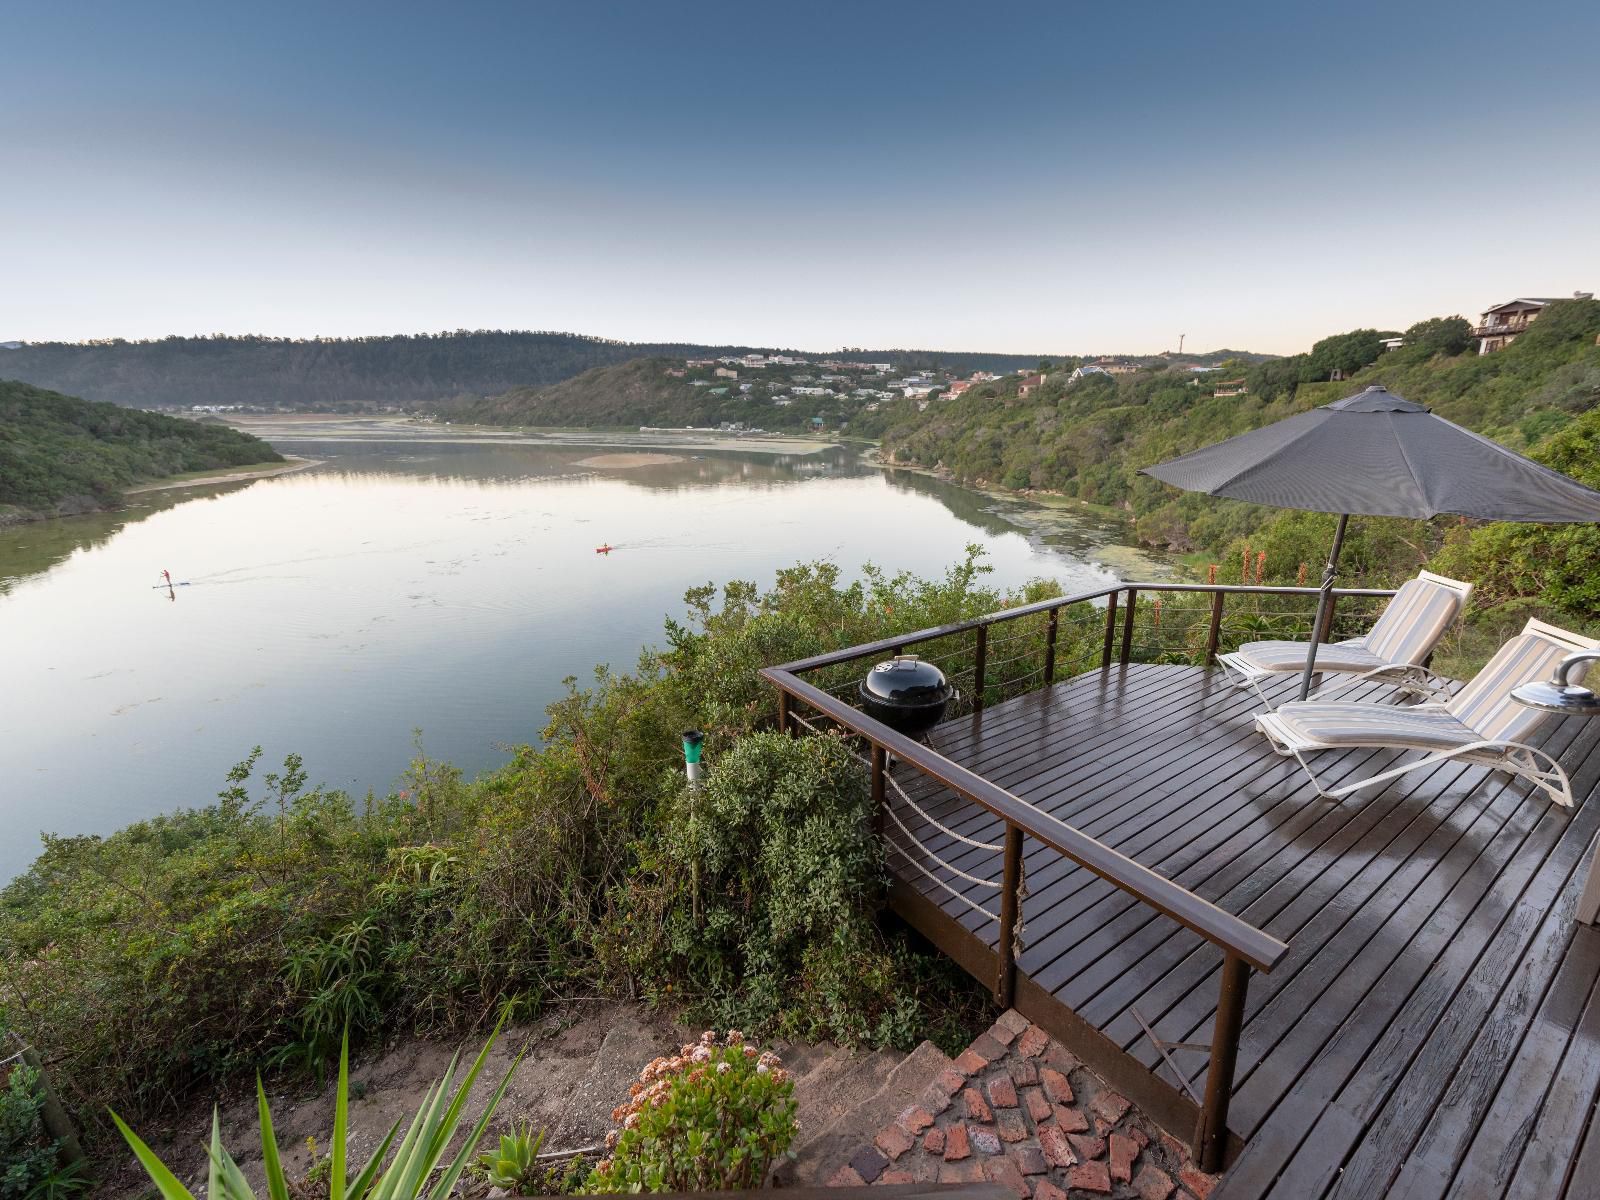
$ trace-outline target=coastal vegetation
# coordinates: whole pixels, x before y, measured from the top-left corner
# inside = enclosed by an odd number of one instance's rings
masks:
[[[309,768],[295,758],[268,772],[253,754],[233,771],[216,803],[139,823],[105,837],[52,837],[31,869],[0,892],[0,1017],[39,1047],[63,1096],[92,1136],[105,1137],[108,1105],[134,1124],[267,1064],[324,1072],[335,1065],[346,1028],[354,1041],[477,1027],[506,1005],[524,1017],[570,994],[628,992],[763,1035],[908,1046],[929,1035],[953,1049],[967,1040],[986,1002],[976,986],[881,913],[886,875],[867,822],[865,771],[833,738],[790,740],[769,734],[777,704],[758,667],[960,618],[1053,593],[1043,583],[1009,596],[985,585],[978,551],[935,580],[871,572],[850,583],[829,563],[785,569],[769,589],[743,582],[691,591],[685,620],[667,622],[664,643],[627,672],[603,670],[550,707],[542,744],[521,746],[505,766],[473,779],[420,755],[398,792],[359,797],[308,785]],[[712,773],[698,797],[686,792],[678,748],[682,729],[702,728]]]
[[[260,439],[218,423],[205,423],[130,410],[113,404],[90,402],[13,381],[0,380],[0,521],[117,507],[127,487],[186,472],[284,462],[282,456]]]
[[[1025,397],[1015,376],[974,386],[959,398],[930,405],[925,413],[901,404],[885,420],[881,439],[886,460],[938,469],[965,483],[1066,496],[1128,511],[1142,542],[1189,555],[1194,564],[1223,563],[1224,581],[1240,581],[1230,565],[1266,557],[1250,577],[1282,585],[1315,575],[1333,534],[1333,516],[1278,510],[1179,492],[1139,472],[1140,468],[1329,402],[1377,382],[1453,421],[1599,487],[1600,457],[1594,453],[1600,426],[1600,301],[1571,300],[1551,304],[1512,345],[1495,354],[1477,355],[1466,321],[1456,317],[1425,320],[1404,331],[1402,348],[1385,352],[1380,330],[1365,329],[1324,339],[1302,355],[1253,363],[1232,362],[1213,375],[1154,365],[1126,375],[1050,373]],[[1392,583],[1426,565],[1479,582],[1472,615],[1496,628],[1540,611],[1585,623],[1600,617],[1600,596],[1590,578],[1597,548],[1594,527],[1513,526],[1448,519],[1427,522],[1364,518],[1353,523],[1342,561],[1346,583]]]

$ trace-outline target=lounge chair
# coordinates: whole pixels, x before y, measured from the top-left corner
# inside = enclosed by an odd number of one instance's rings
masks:
[[[1391,683],[1408,693],[1445,701],[1450,694],[1441,680],[1424,666],[1440,638],[1465,607],[1473,585],[1424,571],[1400,587],[1369,632],[1361,637],[1319,646],[1315,666],[1317,674],[1354,675],[1356,680],[1375,680]],[[1269,707],[1272,703],[1260,685],[1267,679],[1303,673],[1310,643],[1296,641],[1260,641],[1243,644],[1236,651],[1217,656],[1237,687],[1251,686]]]
[[[1401,707],[1383,704],[1292,701],[1256,718],[1256,723],[1280,754],[1293,754],[1323,797],[1339,798],[1371,784],[1392,780],[1410,771],[1454,759],[1490,767],[1528,780],[1563,808],[1573,806],[1571,787],[1566,773],[1550,754],[1523,741],[1550,712],[1521,704],[1510,696],[1515,687],[1553,675],[1556,665],[1568,655],[1600,646],[1598,642],[1531,619],[1520,634],[1508,641],[1473,679],[1447,702]],[[1425,757],[1333,789],[1323,786],[1305,757],[1310,751],[1361,747],[1388,747],[1426,752]]]

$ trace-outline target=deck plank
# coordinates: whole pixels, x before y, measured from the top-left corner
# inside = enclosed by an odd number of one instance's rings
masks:
[[[1526,785],[1478,767],[1445,763],[1337,803],[1320,798],[1292,761],[1273,754],[1252,725],[1259,698],[1229,685],[1216,670],[1142,663],[1077,677],[938,726],[929,743],[942,754],[1290,944],[1290,953],[1272,974],[1251,977],[1230,1126],[1249,1141],[1216,1196],[1557,1195],[1600,1158],[1593,1108],[1600,1097],[1600,930],[1575,927],[1572,916],[1600,815],[1600,722],[1551,721],[1537,738],[1569,768],[1580,803],[1570,814],[1528,794]],[[1207,1041],[1214,1012],[1220,954],[1196,935],[1029,838],[1024,841],[1026,939],[1018,969],[1145,1070],[1172,1082],[1132,1014],[1135,1007],[1168,1040]],[[950,835],[998,844],[1002,822],[906,767],[895,775],[916,807],[896,797],[893,811],[932,854],[966,875],[997,882],[1001,856]],[[998,931],[966,901],[998,909],[998,893],[912,851],[948,888],[913,870],[904,852],[889,855],[895,874],[991,948]],[[1394,751],[1356,750],[1318,756],[1329,780],[1370,775],[1398,757]],[[1354,695],[1373,701],[1394,696],[1383,685],[1359,684]],[[1203,1079],[1202,1056],[1184,1062]]]

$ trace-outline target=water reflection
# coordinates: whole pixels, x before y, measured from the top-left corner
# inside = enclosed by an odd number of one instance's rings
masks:
[[[206,803],[227,769],[260,743],[270,764],[292,750],[304,756],[313,780],[359,790],[390,787],[412,754],[412,730],[421,727],[429,752],[473,772],[503,760],[503,746],[535,739],[565,676],[587,677],[597,662],[629,668],[691,586],[740,578],[768,584],[779,567],[827,557],[852,574],[865,563],[939,575],[975,540],[987,545],[995,584],[1006,590],[1043,574],[1074,590],[1101,585],[1116,535],[1082,524],[1061,535],[1008,520],[1004,503],[903,471],[890,478],[841,447],[813,455],[685,449],[677,461],[627,469],[578,466],[606,448],[299,439],[282,449],[322,460],[317,469],[241,485],[145,494],[128,512],[40,523],[0,534],[0,652],[9,685],[0,692],[0,879],[22,868],[34,852],[36,831],[97,832],[173,807]]]

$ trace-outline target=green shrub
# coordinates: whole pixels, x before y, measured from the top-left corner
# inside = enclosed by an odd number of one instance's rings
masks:
[[[11,1066],[9,1079],[0,1093],[0,1200],[23,1200],[34,1196],[38,1188],[57,1172],[58,1143],[46,1138],[40,1114],[44,1104],[37,1072],[24,1064]]]
[[[607,1137],[610,1157],[598,1163],[584,1190],[595,1193],[747,1190],[762,1187],[773,1163],[788,1150],[797,1130],[792,1082],[777,1056],[746,1044],[739,1031],[730,1031],[724,1043],[708,1030],[697,1045],[683,1046],[677,1056],[656,1059],[644,1068],[627,1101],[611,1114],[621,1128]]]
[[[898,1042],[896,1027],[914,1023],[915,1001],[896,984],[896,964],[873,916],[882,903],[885,879],[880,845],[870,832],[871,800],[866,769],[843,740],[833,736],[800,738],[770,732],[747,735],[711,762],[700,791],[681,791],[663,811],[664,831],[648,870],[635,877],[626,893],[627,967],[660,992],[675,984],[679,994],[702,1000],[704,1013],[793,1036]]]

